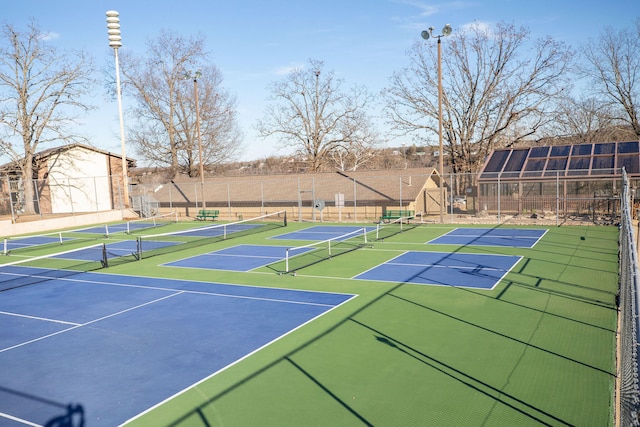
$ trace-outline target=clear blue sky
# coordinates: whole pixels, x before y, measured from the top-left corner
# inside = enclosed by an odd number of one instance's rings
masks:
[[[408,65],[407,50],[420,36],[420,31],[432,25],[438,30],[447,22],[455,29],[474,22],[495,23],[501,20],[528,27],[534,37],[549,35],[574,46],[596,37],[607,25],[616,28],[629,26],[640,14],[640,2],[636,0],[572,0],[468,0],[431,2],[419,0],[152,0],[23,0],[3,4],[2,21],[24,29],[32,17],[46,31],[55,35],[51,42],[62,48],[81,48],[93,55],[98,66],[113,64],[113,52],[108,46],[105,11],[116,10],[120,13],[123,48],[138,53],[145,52],[145,42],[159,33],[161,29],[169,29],[186,36],[197,33],[205,34],[213,62],[222,70],[225,88],[237,97],[240,122],[246,140],[242,160],[253,160],[278,153],[276,145],[257,136],[254,127],[256,120],[262,117],[269,83],[282,78],[287,70],[304,65],[309,58],[324,60],[326,70],[332,70],[345,81],[346,88],[356,83],[366,85],[374,94],[386,86],[392,73]],[[120,154],[120,144],[116,102],[107,98],[102,85],[96,89],[94,101],[100,108],[88,117],[82,131],[99,148]],[[99,70],[96,78],[104,78]]]

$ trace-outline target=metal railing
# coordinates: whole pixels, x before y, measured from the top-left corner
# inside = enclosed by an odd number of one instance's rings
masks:
[[[619,249],[620,272],[619,279],[619,340],[617,402],[619,426],[639,426],[640,390],[638,379],[638,325],[640,312],[638,307],[639,275],[637,246],[632,218],[632,209],[630,187],[626,174],[623,174],[622,213],[620,226]]]

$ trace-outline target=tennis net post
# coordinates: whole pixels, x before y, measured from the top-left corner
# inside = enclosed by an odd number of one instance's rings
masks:
[[[178,222],[178,215],[177,211],[173,211],[166,214],[160,215],[156,215],[151,217],[132,220],[127,221],[126,228],[126,233],[130,234],[139,230],[143,230],[151,228],[154,228],[169,224]]]
[[[410,220],[414,217],[402,217],[392,221],[388,223],[380,223],[376,224],[375,241],[384,240],[384,239],[404,232],[414,228],[418,227],[419,223],[411,223]]]
[[[80,273],[97,270],[106,267],[104,256],[104,243],[100,243],[78,249],[78,248],[55,253],[26,258],[0,264],[0,292],[8,291],[14,289],[45,282],[49,280],[67,278]],[[74,258],[72,254],[78,251],[90,251],[91,256],[80,259]]]
[[[285,251],[284,269],[281,273],[289,274],[301,269],[331,258],[353,251],[365,246],[368,242],[367,237],[367,228],[363,227],[346,234],[321,241],[315,242],[300,246],[288,248]]]
[[[136,238],[136,252],[134,256],[136,260],[191,248],[216,242],[266,231],[286,226],[286,211],[283,210],[253,218],[227,223],[213,225],[166,233],[150,235],[141,235]]]
[[[21,236],[15,237],[5,237],[3,240],[3,255],[8,255],[12,252],[17,251],[25,251],[31,249],[35,249],[53,245],[63,244],[64,240],[62,232],[58,232],[36,235]],[[32,241],[34,240],[43,240],[32,244],[27,243],[20,247],[22,241]]]

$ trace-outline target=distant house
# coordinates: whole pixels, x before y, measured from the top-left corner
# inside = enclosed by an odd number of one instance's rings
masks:
[[[0,186],[3,202],[0,208],[3,214],[20,214],[24,205],[24,185],[34,185],[36,214],[58,214],[105,211],[121,207],[122,197],[122,156],[82,144],[70,144],[38,152],[33,158],[33,183],[23,183],[17,162],[13,162],[0,166]],[[135,167],[135,161],[127,158],[127,167]]]

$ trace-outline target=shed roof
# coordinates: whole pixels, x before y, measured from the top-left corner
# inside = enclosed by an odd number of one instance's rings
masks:
[[[378,202],[404,200],[408,202],[416,198],[425,184],[429,179],[433,180],[435,186],[439,185],[439,176],[435,169],[416,168],[416,169],[320,173],[290,174],[253,176],[224,176],[207,178],[205,192],[207,201],[223,201],[247,203],[251,201],[279,202],[297,200],[321,200],[333,202],[336,194],[344,194],[345,200],[351,200],[355,197],[359,200],[374,200]],[[154,198],[161,202],[173,201],[173,203],[194,202],[200,192],[201,178],[188,178],[155,187]]]
[[[117,154],[84,144],[76,143],[72,143],[50,148],[37,152],[34,156],[34,162],[38,162],[57,155],[64,152],[79,148],[96,152],[104,155],[121,159],[123,157]],[[2,165],[0,165],[0,171],[6,172],[15,170],[18,168],[17,161],[13,161]],[[127,167],[136,167],[136,161],[128,156],[127,158]]]

